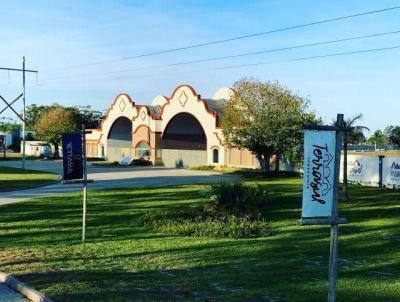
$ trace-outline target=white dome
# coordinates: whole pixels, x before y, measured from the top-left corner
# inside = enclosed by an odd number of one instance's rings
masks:
[[[162,107],[166,102],[167,104],[167,100],[164,96],[160,95],[157,95],[159,96],[156,96],[153,100],[151,104],[153,105],[151,106],[160,106]]]
[[[218,89],[214,94],[212,98],[212,99],[217,100],[229,100],[233,94],[233,90],[231,88],[225,87],[221,87],[223,88]]]

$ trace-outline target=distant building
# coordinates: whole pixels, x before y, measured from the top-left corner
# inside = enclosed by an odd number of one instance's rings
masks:
[[[202,98],[190,85],[180,85],[175,89],[170,97],[158,96],[154,99],[151,105],[137,105],[128,94],[120,94],[114,100],[102,121],[98,129],[92,129],[92,133],[87,135],[87,155],[93,157],[103,157],[110,161],[119,161],[126,156],[130,156],[138,158],[144,157],[150,159],[154,164],[172,167],[185,167],[205,165],[217,165],[247,167],[259,167],[259,162],[251,152],[245,149],[241,150],[230,148],[224,144],[220,122],[223,116],[226,103],[232,94],[232,90],[228,88],[220,88],[211,99]]]
[[[49,157],[52,155],[52,151],[51,147],[48,142],[42,141],[26,141],[25,144],[25,154],[29,156],[42,157]],[[21,144],[21,151],[22,149],[22,142]]]
[[[10,131],[0,131],[0,148],[2,148],[5,146],[6,148],[10,148],[15,144],[16,140],[20,138],[20,132],[18,128]]]

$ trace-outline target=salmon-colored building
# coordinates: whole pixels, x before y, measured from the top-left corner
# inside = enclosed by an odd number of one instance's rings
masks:
[[[154,165],[163,165],[171,167],[185,167],[205,165],[213,165],[247,167],[259,167],[258,161],[249,150],[241,150],[229,148],[225,145],[220,125],[226,103],[232,94],[230,88],[220,88],[211,99],[202,98],[190,85],[180,85],[174,89],[170,97],[160,96],[155,97],[151,105],[139,105],[127,94],[119,94],[109,108],[98,129],[91,129],[92,133],[87,135],[87,156],[103,157],[110,161],[120,161],[123,157],[128,156],[135,158],[148,158]]]

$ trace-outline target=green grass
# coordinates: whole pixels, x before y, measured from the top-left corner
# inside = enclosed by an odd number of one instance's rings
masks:
[[[5,160],[9,161],[10,160],[22,160],[22,155],[21,153],[7,152],[6,154],[6,158],[4,158],[4,153],[0,151],[0,161]],[[26,155],[25,158],[27,160],[38,160],[42,158],[40,157],[33,156],[29,155]]]
[[[296,223],[300,216],[301,196],[301,181],[296,178],[272,178],[268,179],[248,179],[247,182],[258,182],[277,195],[276,201],[262,214],[270,222],[274,235],[266,238],[236,240],[206,237],[184,237],[163,235],[138,226],[139,217],[149,210],[163,210],[171,215],[177,212],[198,210],[203,202],[204,185],[196,185],[99,191],[89,191],[87,243],[80,243],[81,227],[81,195],[77,193],[38,199],[22,203],[0,207],[0,270],[13,274],[57,301],[288,301],[326,301],[329,245],[329,226],[300,227]],[[355,186],[350,186],[351,200],[340,205],[341,216],[348,219],[349,224],[340,227],[338,301],[400,301],[400,192]]]
[[[33,187],[57,180],[60,177],[56,174],[45,172],[30,170],[25,170],[17,168],[5,167],[0,167],[0,190],[8,190]]]

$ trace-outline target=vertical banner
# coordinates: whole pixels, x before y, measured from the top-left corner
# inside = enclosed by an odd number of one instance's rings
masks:
[[[64,180],[83,179],[83,159],[82,152],[83,154],[82,141],[82,133],[69,133],[62,135],[63,157],[63,176]]]
[[[317,217],[328,217],[332,216],[332,212],[334,195],[334,189],[336,141],[336,131],[304,130],[304,169],[303,190],[302,213],[302,217],[306,218]]]

